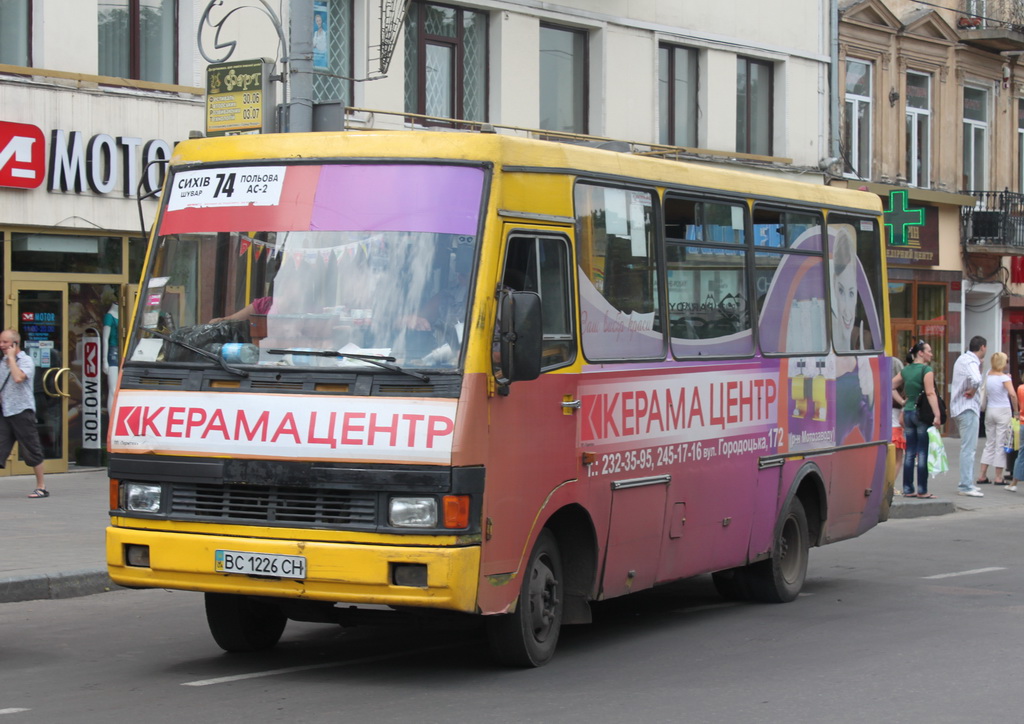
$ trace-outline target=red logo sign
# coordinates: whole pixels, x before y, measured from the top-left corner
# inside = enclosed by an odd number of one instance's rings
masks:
[[[93,378],[99,376],[99,344],[94,341],[87,341],[84,345],[84,370],[86,377]]]
[[[34,321],[35,315],[31,312],[20,312],[20,320],[23,322],[29,322]]]
[[[42,131],[33,125],[0,121],[0,186],[23,188],[35,188],[43,184],[45,169],[45,143]]]

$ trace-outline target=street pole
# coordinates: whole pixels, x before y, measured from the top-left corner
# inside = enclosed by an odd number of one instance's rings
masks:
[[[288,66],[290,93],[291,97],[286,112],[286,125],[282,130],[289,132],[307,132],[313,130],[313,28],[314,24],[312,0],[291,0],[289,15],[290,56]]]

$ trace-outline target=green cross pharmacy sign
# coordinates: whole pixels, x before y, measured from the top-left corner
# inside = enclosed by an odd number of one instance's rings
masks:
[[[909,209],[908,200],[908,191],[903,189],[889,191],[888,206],[884,210],[883,214],[887,245],[900,246],[910,245],[907,230],[911,226],[923,226],[925,222],[925,212],[923,208]]]

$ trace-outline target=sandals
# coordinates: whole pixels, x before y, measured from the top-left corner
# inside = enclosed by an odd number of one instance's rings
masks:
[[[924,493],[926,494],[919,494],[915,497],[917,497],[920,499],[934,499],[937,497],[933,494],[929,493]]]
[[[50,496],[50,492],[46,489],[38,488],[26,497],[35,499],[39,498],[46,498]]]

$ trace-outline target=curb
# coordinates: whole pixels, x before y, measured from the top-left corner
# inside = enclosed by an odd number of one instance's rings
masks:
[[[0,579],[0,603],[8,603],[47,599],[65,599],[107,592],[122,588],[112,582],[105,568],[50,574],[38,574]]]
[[[924,500],[912,502],[908,500],[894,499],[890,509],[889,519],[906,519],[942,515],[956,512],[957,509],[953,501],[939,499],[935,500]]]

